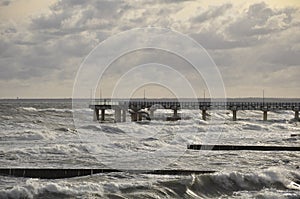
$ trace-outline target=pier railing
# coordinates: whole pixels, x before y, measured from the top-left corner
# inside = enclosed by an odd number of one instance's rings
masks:
[[[194,109],[217,110],[268,110],[272,111],[281,110],[300,110],[300,102],[237,102],[215,101],[205,101],[189,100],[191,101],[186,100],[180,101],[172,99],[163,99],[165,100],[157,99],[133,99],[129,100],[117,99],[97,99],[91,101],[90,106],[111,106],[130,107],[128,108],[137,107],[140,109],[149,108],[153,106],[169,109]]]

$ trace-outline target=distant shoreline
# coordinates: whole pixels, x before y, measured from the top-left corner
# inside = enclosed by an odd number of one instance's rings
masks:
[[[239,97],[241,98],[211,98],[213,99],[208,98],[202,99],[204,98],[180,98],[176,100],[195,100],[204,101],[202,100],[209,101],[213,100],[228,101],[260,101],[264,100],[265,102],[272,101],[300,101],[300,97],[296,98],[291,98],[285,97],[287,98],[282,97],[278,98],[270,97],[272,98],[252,97],[247,97],[243,98]],[[0,102],[3,101],[42,101],[46,100],[51,101],[66,101],[71,100],[69,101],[76,100],[91,100],[90,98],[79,98],[75,99],[71,98],[17,98],[0,98]],[[173,100],[177,98],[133,98],[131,99],[138,100]],[[130,100],[127,98],[115,98],[112,100]],[[103,100],[105,99],[109,100],[111,98],[101,98],[102,101]],[[99,100],[101,99],[99,98],[96,98],[92,100]]]

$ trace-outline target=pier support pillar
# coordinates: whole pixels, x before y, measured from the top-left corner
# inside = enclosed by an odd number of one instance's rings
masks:
[[[263,120],[266,121],[267,121],[267,111],[263,111]]]
[[[178,110],[176,109],[174,109],[174,112],[173,117],[176,118],[178,117]]]
[[[298,121],[299,121],[299,111],[295,111],[295,120]]]
[[[138,112],[137,115],[137,117],[138,121],[142,121],[142,113]]]
[[[202,119],[205,120],[206,120],[206,110],[202,110]]]
[[[123,109],[122,112],[122,122],[126,122],[126,109]]]
[[[232,110],[233,114],[233,121],[237,121],[237,110]]]
[[[93,117],[93,121],[98,121],[99,119],[99,109],[96,109],[95,107]]]
[[[154,110],[150,110],[150,118],[153,119],[154,117]]]
[[[105,119],[105,109],[101,109],[101,121],[104,121]]]
[[[131,120],[132,122],[136,122],[138,118],[137,117],[138,114],[135,112],[133,113],[131,113]]]
[[[115,122],[121,122],[121,109],[115,109]]]

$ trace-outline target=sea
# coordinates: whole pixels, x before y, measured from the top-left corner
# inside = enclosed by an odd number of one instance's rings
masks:
[[[232,121],[232,112],[225,110],[214,110],[206,112],[208,120],[204,121],[199,110],[179,110],[182,120],[174,121],[166,121],[167,117],[173,112],[162,108],[155,110],[152,121],[131,122],[129,113],[126,113],[126,122],[114,123],[114,114],[113,110],[107,110],[105,117],[108,122],[93,121],[93,110],[89,109],[89,100],[82,100],[80,106],[75,106],[71,99],[1,99],[0,104],[0,168],[109,168],[121,170],[120,172],[102,173],[69,178],[55,179],[48,179],[16,177],[4,175],[0,177],[0,198],[149,198],[292,198],[296,199],[300,198],[300,151],[232,151],[188,150],[186,145],[193,144],[258,145],[285,146],[300,146],[300,122],[294,120],[294,111],[268,111],[268,121],[262,121],[263,115],[262,111],[237,111],[238,121]],[[184,170],[214,171],[214,173],[177,175],[150,174],[139,172],[129,172],[133,170],[158,170]]]

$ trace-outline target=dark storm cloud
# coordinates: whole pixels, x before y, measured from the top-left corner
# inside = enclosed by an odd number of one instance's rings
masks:
[[[223,16],[226,12],[227,11],[231,8],[232,8],[232,4],[225,4],[218,7],[209,8],[208,10],[200,14],[194,18],[192,20],[193,23],[201,23],[208,20],[213,20],[218,17],[221,16]]]
[[[251,43],[250,41],[246,41],[236,40],[226,39],[224,35],[219,33],[207,31],[202,31],[202,32],[194,34],[189,35],[201,44],[201,45],[207,49],[230,49],[240,47],[248,47],[252,44]]]
[[[230,24],[228,28],[228,32],[234,36],[238,38],[263,35],[272,34],[279,32],[290,27],[291,19],[291,14],[297,11],[296,9],[291,9],[273,10],[264,3],[257,4],[251,5],[248,9],[241,17],[237,17],[234,23]]]
[[[299,57],[300,41],[299,10],[295,8],[273,8],[265,3],[252,4],[242,9],[234,4],[225,3],[217,6],[199,7],[196,12],[188,13],[186,20],[176,15],[183,10],[188,3],[194,3],[193,1],[151,0],[143,2],[135,1],[62,0],[50,7],[50,12],[43,15],[30,17],[29,25],[24,28],[9,24],[0,26],[0,79],[5,80],[22,80],[34,78],[48,79],[53,78],[57,81],[62,81],[68,78],[73,80],[80,63],[97,44],[108,37],[120,32],[134,28],[153,26],[173,28],[180,32],[187,34],[197,41],[208,50],[210,54],[220,68],[226,84],[231,85],[241,84],[250,85],[254,82],[260,82],[261,77],[267,77],[263,83],[270,85],[274,84],[281,76],[292,81],[285,81],[285,85],[295,86],[298,82],[295,74],[300,65]],[[9,5],[9,1],[0,1],[1,5]]]
[[[44,15],[40,17],[33,19],[31,27],[36,30],[44,29],[53,30],[59,30],[68,34],[81,31],[88,30],[92,30],[107,29],[112,28],[114,24],[122,15],[123,11],[126,7],[121,1],[98,1],[90,0],[88,1],[61,1],[52,7],[52,11],[50,15]]]
[[[191,36],[208,49],[224,49],[237,48],[252,47],[258,45],[262,45],[270,41],[270,39],[285,30],[299,25],[293,23],[292,16],[299,10],[290,8],[277,10],[270,8],[264,3],[250,5],[246,10],[237,14],[234,19],[228,12],[235,12],[231,4],[225,4],[221,6],[212,8],[205,12],[198,15],[191,19],[191,28],[197,33],[192,33]],[[218,17],[222,17],[224,19],[217,20]]]
[[[220,69],[226,86],[233,88],[240,84],[244,87],[275,87],[274,92],[279,88],[290,88],[297,89],[299,84],[297,77],[300,72],[300,35],[295,33],[300,32],[299,19],[299,10],[295,8],[285,8],[279,9],[271,8],[265,3],[253,4],[241,11],[230,8],[221,15],[215,15],[210,19],[205,18],[201,13],[193,18],[191,24],[191,29],[197,33],[189,34],[208,50],[210,54]],[[194,23],[197,17],[201,23]],[[216,7],[211,10],[217,10],[221,7]],[[235,17],[229,14],[234,13]]]
[[[13,2],[9,0],[3,0],[1,1],[0,2],[0,6],[7,6],[11,4]]]
[[[1,51],[0,54],[2,58],[0,61],[1,65],[1,78],[6,79],[28,79],[34,77],[42,77],[58,71],[64,72],[70,70],[76,70],[83,59],[92,49],[96,45],[102,40],[107,37],[107,33],[101,31],[103,30],[110,31],[109,29],[113,27],[112,23],[108,26],[111,13],[114,11],[118,13],[116,6],[118,6],[117,2],[103,1],[100,6],[98,1],[83,2],[81,1],[61,1],[52,7],[50,14],[40,16],[32,18],[30,28],[26,31],[18,29],[18,27],[6,27],[2,29],[0,44]],[[65,75],[60,76],[65,78]],[[11,59],[4,59],[6,57]]]

